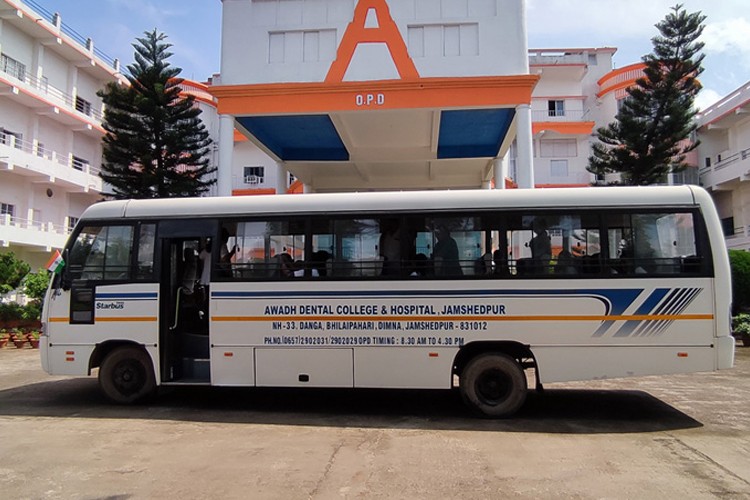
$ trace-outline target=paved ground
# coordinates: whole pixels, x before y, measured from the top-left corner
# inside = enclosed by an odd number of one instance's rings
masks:
[[[549,386],[543,397],[533,394],[517,418],[507,421],[478,420],[468,416],[455,395],[445,392],[376,391],[305,391],[202,388],[168,391],[148,407],[118,407],[107,404],[97,390],[95,378],[48,377],[39,366],[37,350],[0,349],[0,499],[33,498],[110,499],[275,498],[281,499],[376,498],[474,499],[487,498],[680,498],[750,498],[750,349],[738,348],[736,369],[721,372]]]

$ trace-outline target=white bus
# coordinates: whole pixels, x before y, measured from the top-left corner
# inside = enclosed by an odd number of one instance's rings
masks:
[[[540,390],[544,383],[717,370],[733,366],[734,341],[730,334],[730,271],[719,218],[708,194],[698,187],[667,187],[452,191],[116,201],[94,204],[81,217],[63,253],[65,269],[52,283],[45,302],[41,357],[44,369],[51,374],[84,375],[97,368],[101,389],[113,402],[132,403],[152,395],[161,384],[271,387],[457,389],[471,409],[486,417],[510,416],[525,403],[528,380]]]

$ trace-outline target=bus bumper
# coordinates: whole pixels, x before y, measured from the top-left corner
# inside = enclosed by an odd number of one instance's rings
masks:
[[[45,334],[40,337],[40,342],[39,346],[40,350],[40,356],[41,364],[42,368],[46,373],[51,374],[49,364],[48,353],[49,345],[48,338]]]
[[[715,338],[715,343],[717,351],[717,370],[732,368],[734,364],[735,346],[736,342],[733,336],[726,336],[722,337]]]

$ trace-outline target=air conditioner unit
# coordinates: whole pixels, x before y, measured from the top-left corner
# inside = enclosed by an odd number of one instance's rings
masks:
[[[259,176],[255,175],[248,175],[246,176],[245,177],[245,184],[254,185],[260,184],[260,180]]]

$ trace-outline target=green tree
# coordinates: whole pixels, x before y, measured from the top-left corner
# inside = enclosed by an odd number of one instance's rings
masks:
[[[22,260],[17,258],[13,252],[0,254],[0,293],[7,293],[17,288],[21,283],[23,279],[30,271],[30,266]]]
[[[702,63],[704,56],[701,52],[704,44],[697,41],[702,33],[705,16],[699,12],[687,14],[682,5],[676,5],[664,19],[655,26],[660,34],[652,39],[653,52],[643,57],[645,77],[639,78],[634,86],[627,90],[628,95],[624,100],[614,122],[597,130],[598,143],[594,143],[587,170],[600,178],[609,173],[620,173],[622,184],[645,185],[666,182],[667,174],[683,170],[687,165],[685,161],[686,154],[698,146],[698,142],[687,142],[696,128],[694,100],[701,87],[697,79],[703,70]]]
[[[199,117],[202,111],[194,105],[194,96],[180,96],[182,79],[177,77],[182,69],[170,66],[169,61],[171,44],[165,42],[166,36],[155,31],[147,32],[133,44],[135,63],[128,66],[130,85],[122,85],[117,82],[110,82],[98,94],[106,105],[103,125],[105,132],[101,178],[112,187],[112,195],[117,198],[156,198],[196,196],[206,191],[216,180],[209,177],[217,169],[210,166],[207,154],[212,141]]]
[[[731,268],[732,286],[732,290],[733,296],[732,301],[734,314],[741,312],[750,312],[750,252],[738,250],[729,250],[729,255]]]
[[[50,273],[46,270],[40,268],[36,273],[28,273],[23,280],[23,289],[26,296],[36,301],[41,302],[46,292],[50,279]]]

